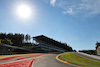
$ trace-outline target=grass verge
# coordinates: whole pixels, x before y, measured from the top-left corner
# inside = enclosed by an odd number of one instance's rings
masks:
[[[63,54],[58,57],[60,59],[68,62],[72,64],[78,65],[84,67],[100,67],[100,62],[98,62],[86,59],[73,54],[71,53],[73,52],[71,52]]]

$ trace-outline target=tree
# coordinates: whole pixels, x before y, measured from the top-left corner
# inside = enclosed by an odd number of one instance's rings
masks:
[[[6,33],[0,33],[0,39],[5,39],[6,37]]]
[[[18,46],[22,46],[22,43],[24,39],[24,35],[23,34],[19,34],[15,33],[13,40],[15,45]]]
[[[6,38],[5,39],[1,39],[2,43],[10,45],[14,44],[13,43],[10,39]]]
[[[100,43],[97,42],[96,45],[96,50],[100,45]]]
[[[31,36],[27,34],[26,33],[25,39],[27,43],[31,38]]]

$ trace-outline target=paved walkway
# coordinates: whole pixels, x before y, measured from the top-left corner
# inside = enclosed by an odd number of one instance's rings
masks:
[[[95,61],[100,62],[100,56],[93,55],[85,54],[87,53],[77,52],[73,52],[73,54],[74,54],[81,57],[91,60]]]

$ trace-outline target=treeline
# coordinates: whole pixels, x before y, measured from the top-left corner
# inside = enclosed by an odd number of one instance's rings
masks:
[[[24,42],[28,42],[31,38],[31,36],[27,34],[26,35],[18,33],[12,34],[14,33],[7,33],[9,34],[4,33],[0,33],[0,38],[1,42],[7,44],[15,46],[22,46],[26,43]]]
[[[100,43],[98,42],[97,41],[95,45],[97,46],[95,48],[96,50],[79,50],[79,52],[87,53],[88,54],[97,55],[97,48],[100,46]]]
[[[79,52],[87,53],[88,54],[93,55],[97,55],[96,50],[79,50]]]

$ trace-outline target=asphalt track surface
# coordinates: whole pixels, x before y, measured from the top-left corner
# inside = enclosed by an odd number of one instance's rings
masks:
[[[58,54],[53,53],[47,54],[42,53],[38,54],[30,54],[26,55],[28,54],[22,55],[17,55],[3,56],[5,57],[1,56],[0,57],[0,67],[75,67],[75,66],[67,64],[68,63],[63,63],[57,60],[56,61],[56,57]]]
[[[66,63],[63,63],[57,60],[56,61],[56,56],[59,54],[48,54],[41,56],[35,59],[32,65],[32,67],[75,67],[77,66],[70,65]]]
[[[74,54],[81,57],[91,60],[98,62],[100,62],[100,59],[97,59],[87,55],[75,52],[72,53]],[[100,58],[100,57],[99,56],[99,58]]]
[[[43,53],[39,53],[35,54],[23,54],[19,55],[21,54],[17,55],[13,55],[5,56],[0,56],[0,67],[31,67],[33,62],[34,62],[35,58],[42,55],[46,55]]]
[[[55,53],[47,53],[49,54],[43,53],[36,53],[34,54],[25,54],[19,55],[21,54],[17,55],[13,55],[5,56],[0,56],[0,67],[79,67],[77,66],[76,66],[66,63],[61,62],[56,59],[56,56],[59,54]],[[81,53],[74,52],[72,53],[81,57],[95,61],[96,61],[100,62],[100,59],[96,59],[88,56],[86,55],[81,54]]]

